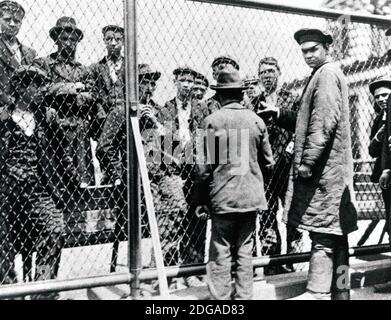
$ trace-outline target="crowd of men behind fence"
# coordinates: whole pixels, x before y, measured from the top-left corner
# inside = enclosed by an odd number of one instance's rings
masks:
[[[337,287],[338,267],[349,266],[347,235],[357,229],[357,217],[353,184],[353,166],[349,117],[348,86],[343,74],[329,56],[332,37],[316,29],[301,29],[293,35],[308,65],[313,70],[301,95],[288,90],[279,81],[283,71],[275,57],[263,57],[258,64],[258,77],[241,79],[239,61],[230,55],[223,55],[214,59],[211,66],[216,84],[210,85],[208,78],[187,65],[178,67],[172,74],[177,94],[162,106],[155,102],[154,94],[162,74],[145,63],[138,66],[139,84],[140,122],[147,163],[165,265],[171,266],[205,262],[205,247],[209,248],[206,281],[213,299],[252,299],[254,273],[251,261],[254,254],[281,255],[283,244],[291,254],[300,248],[301,231],[309,232],[312,244],[307,292],[301,299],[349,299],[349,287]],[[26,12],[21,5],[12,1],[1,1],[0,6],[0,167],[0,284],[16,284],[15,256],[21,254],[24,262],[36,251],[35,281],[57,278],[64,241],[64,211],[68,210],[66,199],[78,200],[83,188],[96,185],[112,185],[122,190],[122,201],[116,202],[122,217],[126,211],[127,140],[125,109],[125,60],[122,54],[124,43],[124,28],[114,25],[105,26],[102,31],[107,56],[88,67],[76,61],[76,50],[84,35],[72,17],[61,17],[48,34],[58,49],[46,57],[37,57],[35,50],[20,43],[17,36]],[[391,88],[391,78],[385,77],[371,83],[370,90],[374,97],[376,118],[373,125],[369,149],[376,162],[372,180],[381,184],[389,222],[391,172],[390,149],[390,122],[387,103]],[[185,161],[196,154],[200,129],[207,133],[203,138],[206,157],[215,156],[213,163]],[[264,267],[265,275],[295,272],[294,265]],[[176,289],[180,288],[180,280],[187,286],[200,286],[204,284],[202,277],[177,278]],[[277,215],[282,208],[287,226],[287,237],[282,237]],[[92,159],[95,152],[103,175],[98,177]],[[32,299],[56,299],[58,294],[33,295]],[[207,220],[211,218],[211,242],[206,244]],[[209,87],[217,93],[210,98],[205,98]],[[249,153],[236,154],[246,144]],[[221,155],[228,155],[224,162],[218,160]],[[235,273],[231,269],[231,262],[235,261]],[[239,170],[244,163],[248,170]],[[256,253],[257,241],[261,251]],[[29,273],[24,280],[32,280]],[[236,283],[232,291],[231,280]]]

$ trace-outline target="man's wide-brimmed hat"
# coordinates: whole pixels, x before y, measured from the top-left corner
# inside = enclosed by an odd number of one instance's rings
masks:
[[[57,22],[55,27],[52,28],[49,32],[50,37],[55,41],[56,41],[61,34],[61,32],[69,32],[74,34],[77,35],[79,42],[83,39],[84,35],[82,31],[76,26],[76,22],[74,18],[70,17],[61,17]]]
[[[378,78],[369,84],[369,89],[372,95],[374,95],[375,91],[379,88],[384,87],[391,89],[391,77],[387,76],[383,76]]]
[[[23,7],[18,3],[14,1],[1,1],[0,4],[0,9],[3,11],[9,12],[13,14],[21,14],[23,18],[25,15],[25,11]]]
[[[331,35],[324,32],[318,29],[311,29],[305,28],[299,30],[294,34],[294,38],[297,42],[297,43],[301,45],[302,43],[311,41],[329,44],[333,44],[333,39]]]
[[[27,85],[31,84],[33,82],[40,84],[38,85],[43,85],[49,82],[48,74],[43,70],[33,66],[22,66],[16,70],[13,74],[10,79],[12,84],[17,87],[22,84]]]
[[[231,69],[224,69],[220,72],[219,73],[217,79],[217,84],[215,85],[211,85],[210,87],[211,89],[216,91],[223,90],[245,90],[249,88],[248,86],[244,84],[242,79],[241,78],[239,73],[238,70],[230,68]]]
[[[157,71],[153,71],[150,66],[151,65],[145,64],[139,64],[138,67],[138,73],[139,81],[143,79],[151,79],[155,81],[159,80],[161,76],[161,73]]]

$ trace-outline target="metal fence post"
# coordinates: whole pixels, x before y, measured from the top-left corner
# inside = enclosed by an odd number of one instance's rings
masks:
[[[138,165],[135,143],[131,122],[132,117],[138,117],[138,110],[137,55],[136,0],[124,0],[125,20],[125,44],[126,78],[126,108],[128,149],[127,156],[128,166],[127,187],[128,209],[128,250],[129,266],[130,272],[133,276],[131,284],[131,294],[134,299],[140,297],[140,282],[139,278],[141,270],[141,236],[140,185]]]

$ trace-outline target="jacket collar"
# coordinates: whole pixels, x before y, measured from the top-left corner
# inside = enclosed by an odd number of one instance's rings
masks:
[[[4,41],[4,40],[1,36],[0,38],[0,59],[8,66],[14,69],[16,69],[20,67],[20,65],[13,55],[8,46]],[[20,47],[21,47],[19,41],[18,42]]]
[[[58,52],[56,52],[49,55],[50,59],[50,60],[49,64],[52,65],[61,63],[65,63],[70,65],[73,66],[81,66],[81,64],[74,59],[67,59],[67,60],[61,56]]]

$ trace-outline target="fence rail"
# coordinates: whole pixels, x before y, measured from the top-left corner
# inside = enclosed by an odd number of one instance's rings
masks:
[[[138,175],[138,165],[130,119],[138,116],[146,147],[146,154],[164,259],[169,279],[203,273],[208,256],[208,222],[197,218],[191,205],[192,189],[194,178],[194,163],[187,163],[184,153],[175,154],[168,163],[161,153],[164,143],[158,146],[158,153],[149,154],[161,137],[160,130],[169,123],[175,129],[179,124],[175,116],[163,110],[175,109],[180,95],[180,86],[173,73],[176,68],[187,65],[212,82],[213,74],[211,63],[215,57],[229,53],[239,62],[242,76],[260,78],[259,91],[263,85],[258,66],[261,58],[273,56],[278,60],[281,71],[279,86],[295,97],[299,96],[310,70],[306,67],[292,33],[299,28],[310,26],[329,30],[335,38],[332,56],[341,66],[349,81],[356,196],[360,211],[361,229],[351,237],[351,245],[364,244],[375,227],[374,222],[366,229],[365,220],[382,221],[385,215],[380,188],[369,179],[375,163],[368,151],[371,130],[376,114],[368,85],[374,78],[389,73],[387,50],[391,47],[383,32],[390,22],[383,17],[330,10],[318,10],[251,1],[156,0],[130,1],[114,0],[86,1],[62,0],[54,4],[48,0],[19,0],[26,12],[18,38],[21,43],[36,50],[39,54],[25,63],[45,70],[47,78],[42,89],[43,102],[32,104],[45,107],[33,112],[39,133],[30,140],[22,134],[30,127],[13,120],[21,111],[19,96],[10,91],[6,102],[0,99],[0,105],[11,117],[0,117],[0,147],[2,183],[0,187],[0,259],[0,298],[33,295],[45,297],[46,293],[124,283],[130,284],[133,297],[139,297],[141,282],[157,279],[156,266],[150,248],[151,233],[145,209],[145,201]],[[289,242],[286,228],[281,223],[282,204],[288,164],[280,166],[267,186],[270,210],[259,214],[254,257],[256,266],[263,267],[295,263],[297,270],[303,270],[308,259],[309,243],[306,233],[298,233]],[[77,46],[75,58],[69,63],[48,58],[59,49],[58,37],[70,37],[59,25],[61,16],[73,16],[77,22],[66,21],[74,27]],[[11,52],[11,66],[2,66],[15,91],[22,90],[27,79],[19,75],[14,66],[25,62],[14,61]],[[186,102],[193,108],[209,102],[213,93],[205,86],[202,98],[194,93],[198,83],[193,79]],[[354,248],[353,255],[389,252],[387,245]],[[121,63],[108,63],[109,50],[116,52],[111,43],[118,43],[124,57]],[[122,31],[113,27],[103,35],[101,29],[108,25],[119,25],[125,29],[123,38],[115,39]],[[269,128],[274,135],[274,152],[283,145],[275,128]],[[43,179],[47,185],[47,190],[39,189],[33,179]],[[185,135],[174,143],[181,143],[189,138]],[[200,119],[191,119],[196,130]],[[38,282],[15,283],[34,279]],[[0,37],[0,45],[9,49]],[[41,148],[41,152],[33,153],[34,148]],[[0,82],[5,80],[0,70]]]

